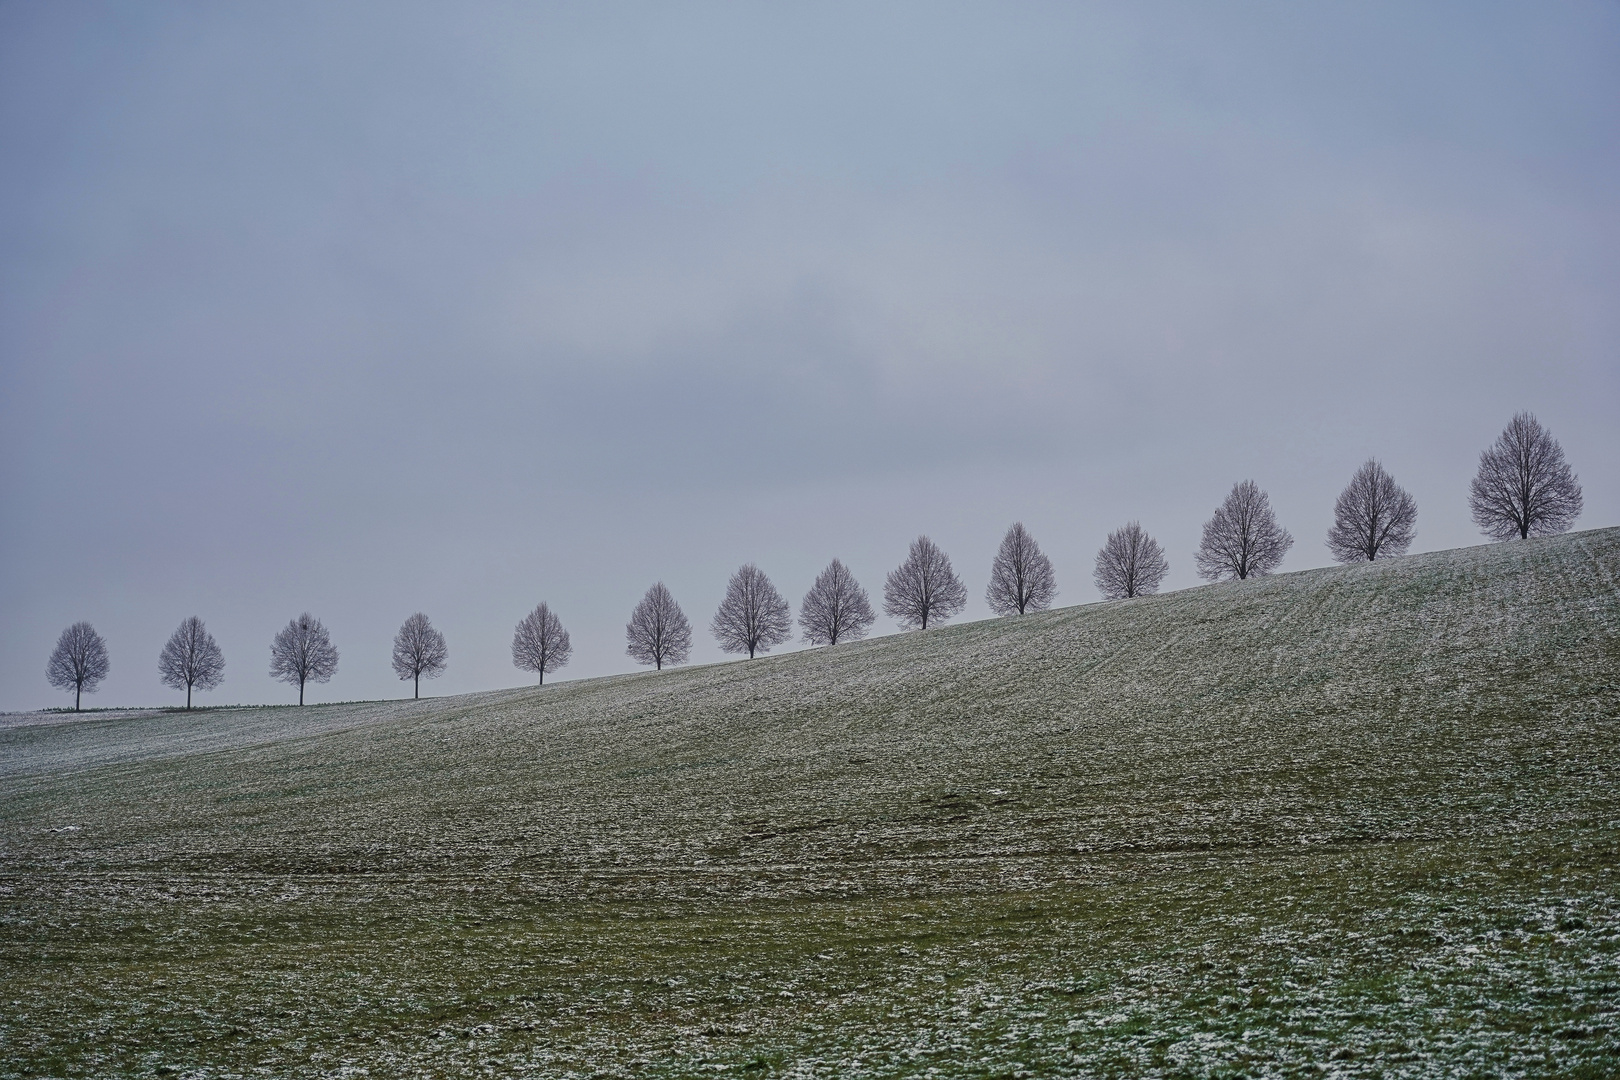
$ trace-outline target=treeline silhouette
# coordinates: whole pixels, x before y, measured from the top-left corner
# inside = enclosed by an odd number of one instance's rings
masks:
[[[1484,535],[1499,541],[1563,533],[1577,520],[1583,505],[1581,488],[1558,443],[1530,412],[1520,412],[1483,453],[1468,496],[1473,519]],[[1415,538],[1417,503],[1374,458],[1359,468],[1336,501],[1326,544],[1340,563],[1385,559],[1405,554]],[[1243,579],[1272,573],[1295,542],[1277,521],[1267,495],[1253,480],[1238,481],[1204,526],[1194,565],[1205,580]],[[947,554],[925,534],[913,541],[906,558],[885,580],[883,611],[907,629],[928,629],[962,612],[968,595]],[[753,657],[789,640],[793,627],[792,609],[764,572],[750,562],[734,572],[709,629],[724,651]],[[1049,608],[1057,595],[1056,572],[1032,535],[1020,521],[1009,528],[993,560],[985,600],[996,616],[1014,616]],[[870,597],[842,562],[834,558],[801,601],[797,621],[805,643],[831,645],[864,638],[875,620]],[[1170,568],[1162,547],[1134,520],[1109,534],[1095,560],[1093,580],[1106,601],[1154,594]],[[626,624],[627,655],[657,669],[686,662],[691,648],[691,623],[661,580],[649,588]],[[298,688],[300,706],[308,683],[325,683],[337,672],[338,654],[324,625],[307,611],[290,621],[272,640],[270,675]],[[185,618],[159,654],[159,674],[163,685],[185,692],[189,711],[193,690],[210,691],[223,682],[224,654],[199,617]],[[74,693],[77,712],[84,693],[94,693],[111,668],[105,642],[88,621],[64,629],[47,664],[50,685]],[[543,678],[568,664],[572,643],[558,615],[543,601],[516,625],[512,646],[513,665]],[[421,679],[441,676],[449,663],[446,641],[424,613],[414,613],[402,625],[393,643],[392,670],[419,695]]]

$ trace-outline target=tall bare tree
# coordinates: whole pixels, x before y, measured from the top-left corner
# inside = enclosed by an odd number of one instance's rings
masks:
[[[1278,566],[1293,543],[1291,535],[1277,524],[1268,496],[1250,479],[1237,484],[1209,521],[1204,524],[1202,539],[1195,561],[1199,574],[1210,581],[1225,577],[1239,579],[1268,574]]]
[[[660,581],[651,586],[636,607],[626,628],[627,654],[641,664],[653,664],[659,671],[664,663],[679,665],[687,660],[691,644],[691,628],[686,616],[665,585]]]
[[[299,706],[304,703],[305,683],[325,683],[336,673],[339,657],[326,629],[320,621],[307,612],[294,619],[275,636],[271,648],[270,676],[290,684],[297,684],[299,691]]]
[[[1022,524],[1018,522],[1008,529],[993,562],[985,597],[989,606],[996,615],[1019,614],[1049,608],[1057,593],[1055,575],[1051,563]]]
[[[1399,486],[1376,459],[1369,459],[1354,475],[1336,501],[1334,523],[1328,532],[1327,546],[1341,564],[1399,556],[1408,550],[1414,538],[1417,512],[1415,500]]]
[[[813,645],[834,645],[841,641],[856,640],[865,637],[875,618],[868,594],[845,565],[835,558],[820,574],[802,601],[799,618],[804,640]]]
[[[759,652],[768,652],[770,648],[787,640],[791,636],[792,618],[790,606],[762,571],[751,563],[743,566],[731,576],[724,599],[711,623],[711,630],[725,652],[746,652],[751,660]]]
[[[186,692],[186,710],[191,709],[192,688],[210,692],[223,682],[224,661],[222,651],[199,617],[193,616],[183,621],[165,645],[159,656],[160,681],[165,685]]]
[[[1558,443],[1530,412],[1521,412],[1515,416],[1493,446],[1481,453],[1478,473],[1471,483],[1469,501],[1474,522],[1485,535],[1497,540],[1553,535],[1567,531],[1584,508],[1582,490]]]
[[[62,690],[71,689],[75,692],[75,712],[80,710],[81,694],[85,692],[94,693],[111,668],[105,643],[90,623],[80,621],[63,631],[48,661],[47,677],[51,686]]]
[[[1168,562],[1161,547],[1135,520],[1111,532],[1097,555],[1093,579],[1105,600],[1122,599],[1155,593],[1168,571]]]
[[[539,685],[543,685],[545,674],[560,669],[570,660],[572,651],[571,641],[559,618],[543,601],[518,623],[515,629],[512,647],[513,664],[520,669],[539,673]]]
[[[907,628],[926,629],[930,621],[941,622],[961,612],[966,604],[966,589],[955,573],[948,556],[925,534],[912,543],[906,560],[887,576],[885,587],[884,611]]]
[[[448,652],[444,637],[431,623],[425,614],[418,612],[407,618],[396,635],[392,656],[392,667],[400,680],[413,679],[413,698],[419,698],[419,684],[422,677],[435,678],[443,673],[447,665]]]

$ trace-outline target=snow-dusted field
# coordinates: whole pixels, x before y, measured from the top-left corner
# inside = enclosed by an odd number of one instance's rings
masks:
[[[81,770],[92,766],[235,749],[339,731],[375,723],[436,715],[444,707],[430,699],[339,703],[304,706],[230,706],[186,711],[175,709],[125,709],[76,712],[56,710],[0,714],[0,777],[19,774],[44,775]],[[460,697],[456,704],[496,703],[513,696],[514,691],[498,691]],[[6,730],[62,727],[70,730]]]
[[[0,728],[0,1076],[1057,1075],[1610,1076],[1620,1069],[1620,531],[1611,529],[1090,606],[740,663],[433,701],[139,716]]]

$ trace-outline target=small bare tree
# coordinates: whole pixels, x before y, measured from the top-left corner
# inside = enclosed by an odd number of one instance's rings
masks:
[[[1022,524],[1018,521],[1006,533],[992,565],[991,576],[986,592],[986,601],[996,615],[1022,614],[1048,608],[1057,594],[1055,576],[1051,563]]]
[[[1268,574],[1278,566],[1293,543],[1292,536],[1278,525],[1266,494],[1250,479],[1237,484],[1203,529],[1202,539],[1195,561],[1199,574],[1210,581],[1224,577],[1240,579]]]
[[[337,670],[339,655],[322,623],[307,612],[294,619],[275,636],[271,648],[270,676],[290,684],[297,684],[299,691],[299,705],[304,704],[304,690],[306,683],[326,683]]]
[[[446,670],[448,654],[446,642],[442,634],[432,626],[427,616],[420,612],[412,615],[403,623],[395,638],[392,656],[392,667],[400,680],[413,679],[413,698],[419,698],[419,685],[421,677],[436,678]]]
[[[1111,532],[1097,555],[1093,581],[1106,600],[1123,599],[1155,593],[1168,571],[1168,562],[1161,547],[1135,520]]]
[[[770,648],[787,640],[791,636],[792,618],[790,606],[762,571],[751,563],[743,566],[731,576],[724,599],[711,623],[711,630],[725,652],[746,652],[751,660],[759,652],[768,652]]]
[[[571,657],[571,641],[558,616],[543,602],[516,625],[512,647],[513,664],[520,669],[539,673],[539,685],[543,685],[545,674],[564,667]]]
[[[627,654],[641,664],[653,664],[659,671],[664,663],[679,665],[687,660],[691,644],[691,628],[686,616],[665,585],[660,581],[651,586],[636,607],[626,628]]]
[[[193,616],[183,621],[165,645],[159,657],[160,681],[165,685],[186,692],[186,710],[191,709],[192,688],[210,692],[223,682],[224,661],[222,651],[199,617]]]
[[[1553,535],[1567,531],[1583,510],[1583,495],[1578,479],[1567,463],[1560,445],[1530,412],[1517,413],[1492,447],[1481,453],[1478,473],[1471,483],[1469,501],[1474,521],[1484,534],[1497,540]]]
[[[1334,522],[1327,535],[1327,545],[1338,562],[1347,563],[1399,556],[1408,550],[1414,538],[1417,512],[1415,500],[1397,484],[1376,459],[1369,459],[1356,473],[1336,501]]]
[[[926,629],[930,621],[940,622],[961,612],[966,604],[966,589],[955,574],[948,556],[925,534],[912,543],[906,560],[887,576],[885,587],[884,611],[907,628]]]
[[[856,640],[865,637],[875,618],[867,591],[858,583],[847,567],[835,558],[820,574],[802,601],[799,618],[804,640],[813,645],[836,645],[839,641]]]
[[[71,689],[75,692],[75,711],[80,711],[81,693],[95,693],[100,681],[107,676],[110,666],[105,642],[89,623],[80,621],[62,632],[47,664],[47,677],[51,686],[62,690]]]

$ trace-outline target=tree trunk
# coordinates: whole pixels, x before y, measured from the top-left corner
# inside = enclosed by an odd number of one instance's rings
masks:
[[[301,679],[299,683],[299,705],[302,706],[304,702],[304,681]]]
[[[80,711],[80,699],[82,688],[82,684],[76,684],[75,693],[75,712]]]
[[[418,671],[414,676],[413,695],[413,699],[419,699],[419,684],[420,674]]]
[[[188,712],[191,708],[191,695],[192,687],[188,682],[187,689],[186,709]]]

